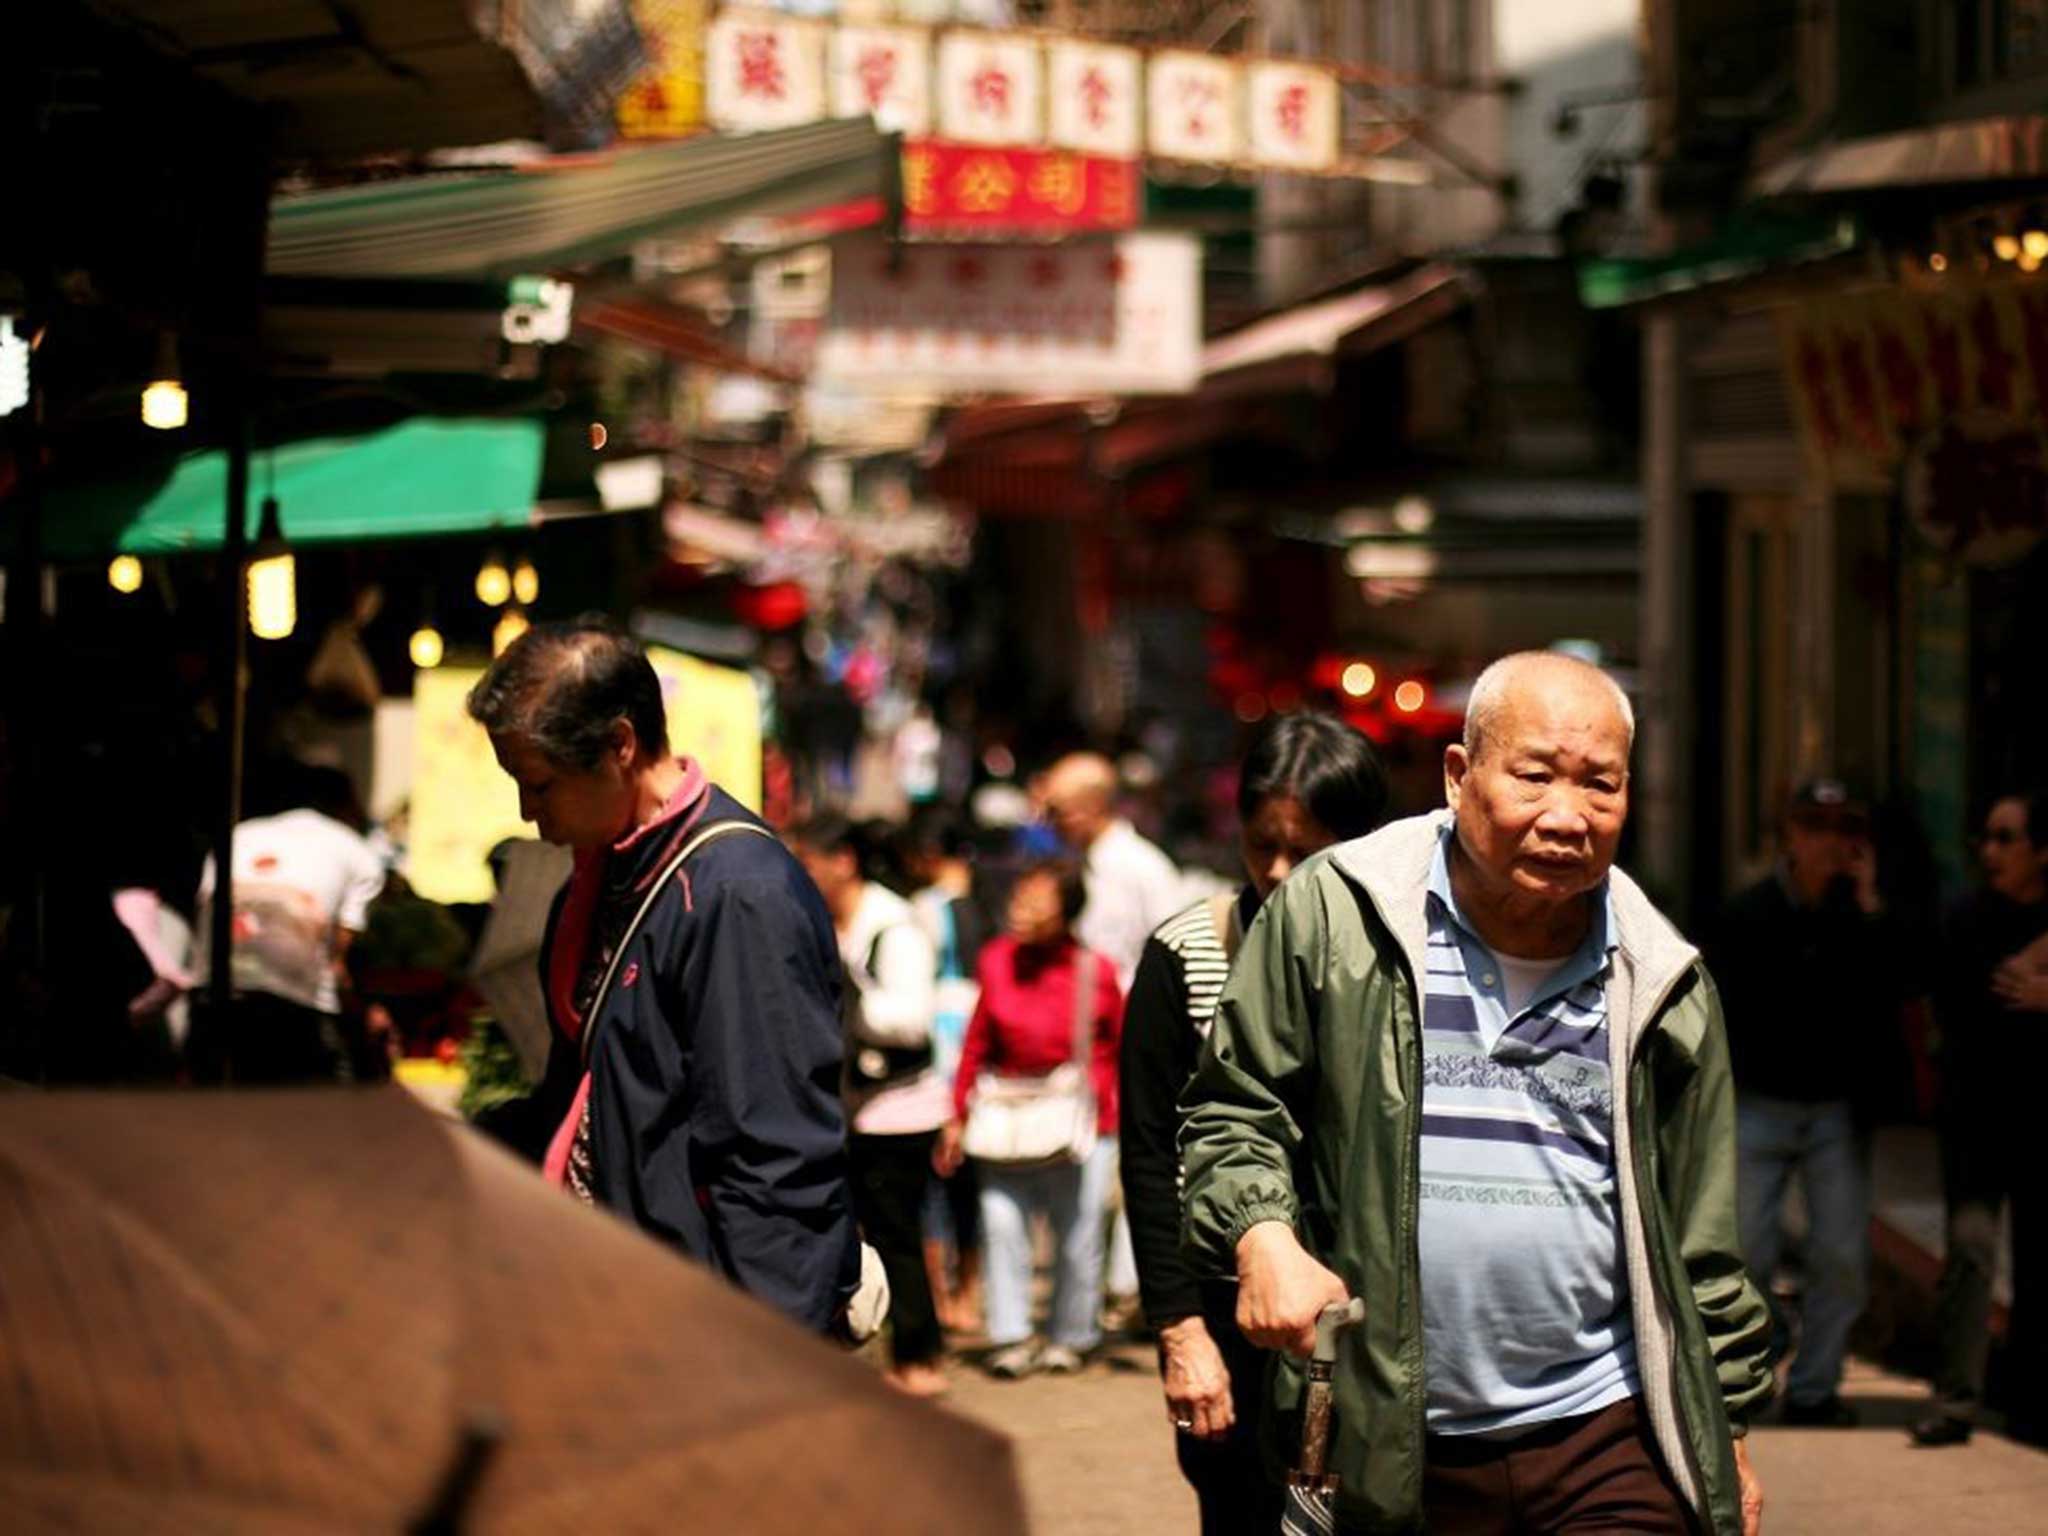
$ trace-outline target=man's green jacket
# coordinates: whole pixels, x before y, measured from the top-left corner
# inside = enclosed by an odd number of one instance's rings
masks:
[[[1266,901],[1241,948],[1199,1067],[1184,1094],[1185,1243],[1203,1269],[1234,1272],[1236,1243],[1256,1222],[1282,1221],[1368,1305],[1364,1323],[1343,1334],[1336,1379],[1338,1425],[1329,1466],[1340,1478],[1339,1529],[1372,1533],[1421,1530],[1426,1382],[1417,1239],[1422,1068],[1419,997],[1427,930],[1424,894],[1446,811],[1394,824],[1309,860]],[[1608,991],[1616,1178],[1643,1407],[1670,1475],[1710,1532],[1742,1530],[1732,1440],[1771,1390],[1766,1306],[1741,1261],[1737,1232],[1734,1096],[1718,999],[1696,951],[1618,869],[1610,875],[1616,947]],[[1272,1375],[1270,1423],[1281,1440],[1296,1419],[1302,1381],[1298,1362],[1281,1359]]]

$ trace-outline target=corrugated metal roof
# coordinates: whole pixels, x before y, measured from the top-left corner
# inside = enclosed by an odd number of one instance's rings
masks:
[[[860,118],[742,136],[713,136],[504,171],[410,179],[281,197],[272,203],[267,271],[287,275],[416,277],[506,275],[623,256],[639,240],[718,225],[743,215],[785,213],[830,202],[880,195],[889,178],[895,141]]]

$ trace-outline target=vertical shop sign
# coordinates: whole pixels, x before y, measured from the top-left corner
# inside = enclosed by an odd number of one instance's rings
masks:
[[[704,47],[710,0],[634,0],[632,10],[647,52],[648,65],[620,97],[616,112],[620,137],[628,139],[682,138],[705,128]]]
[[[979,144],[1031,144],[1042,138],[1040,46],[1032,39],[1011,34],[962,30],[943,33],[937,48],[937,117],[940,136],[956,141]]]
[[[1327,69],[1298,63],[1270,61],[1248,65],[1245,75],[1246,113],[1249,158],[1255,163],[1273,168],[1313,172],[1330,170],[1337,162],[1339,147],[1339,91],[1335,75]]]
[[[1240,78],[1236,65],[1205,54],[1170,51],[1153,55],[1146,71],[1148,149],[1155,156],[1196,161],[1234,161],[1239,155]]]
[[[836,29],[830,38],[829,93],[833,114],[842,117],[871,116],[882,130],[920,136],[931,131],[932,103],[929,34],[915,28],[846,26]]]
[[[726,131],[751,131],[797,126],[817,121],[826,115],[824,55],[825,30],[817,24],[761,14],[727,12],[719,16],[707,33],[706,60],[708,110],[713,125]]]
[[[1048,140],[1054,146],[1091,154],[1122,158],[1134,158],[1143,151],[1144,126],[1141,99],[1142,68],[1139,54],[1133,49],[1060,40],[1047,48]]]

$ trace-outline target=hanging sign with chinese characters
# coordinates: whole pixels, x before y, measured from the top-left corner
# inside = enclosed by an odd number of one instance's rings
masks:
[[[943,141],[912,141],[903,149],[902,182],[906,234],[1016,234],[1041,236],[1131,229],[1137,218],[1139,181],[1134,161],[1055,150],[961,145]]]
[[[829,91],[833,115],[844,117],[870,116],[881,130],[922,136],[930,131],[932,113],[929,34],[915,28],[846,26],[835,29],[830,40]]]
[[[907,391],[1097,392],[1180,393],[1192,387],[1200,371],[1200,246],[1191,235],[1153,233],[1055,245],[892,246],[877,235],[857,237],[835,244],[829,313],[819,344],[814,379],[827,385],[883,393]]]
[[[1339,145],[1339,94],[1336,76],[1327,69],[1298,63],[1269,61],[1249,65],[1245,71],[1245,86],[1248,159],[1260,165],[1305,171],[1325,171],[1336,165]]]
[[[1147,141],[1150,154],[1167,158],[1214,162],[1235,160],[1239,152],[1239,70],[1234,64],[1203,54],[1170,51],[1152,55],[1147,70]]]
[[[1810,463],[1827,483],[1897,481],[1910,517],[1931,545],[1968,562],[1997,563],[2025,552],[2048,526],[2048,284],[1957,284],[1923,292],[1897,288],[1847,296],[1813,296],[1779,311],[1784,365]]]
[[[1056,147],[1128,159],[1142,154],[1144,146],[1140,55],[1133,49],[1087,43],[1054,42],[1047,47],[1047,75],[1048,141]]]
[[[821,120],[827,115],[824,60],[825,29],[817,24],[757,13],[726,12],[715,20],[706,36],[706,81],[709,116],[714,126],[729,131],[750,131],[798,126]]]
[[[704,41],[710,0],[635,0],[632,9],[649,61],[620,97],[615,112],[620,136],[629,139],[675,138],[695,133],[704,127]]]
[[[1042,140],[1040,54],[1038,44],[1028,37],[990,32],[955,30],[942,34],[937,51],[938,130],[942,137],[960,142],[982,144],[1031,144]]]

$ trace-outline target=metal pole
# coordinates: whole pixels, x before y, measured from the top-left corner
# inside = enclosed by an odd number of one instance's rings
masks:
[[[217,1030],[224,1029],[232,998],[233,858],[235,828],[241,815],[247,672],[247,647],[244,609],[251,432],[248,391],[239,360],[231,365],[227,391],[228,453],[224,536],[220,561],[223,587],[220,638],[225,664],[220,715],[221,747],[219,790],[212,844],[214,884],[210,914],[209,954],[212,962],[209,992]]]

